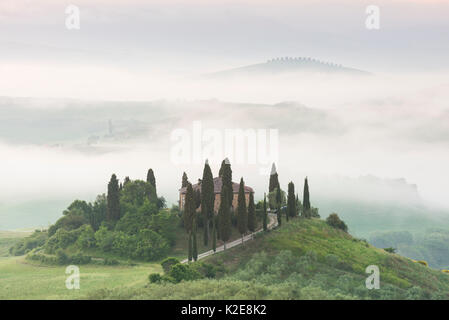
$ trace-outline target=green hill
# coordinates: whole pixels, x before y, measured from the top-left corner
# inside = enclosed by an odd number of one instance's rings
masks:
[[[216,254],[194,264],[204,264],[213,269],[226,271],[208,275],[213,277],[175,283],[162,282],[149,284],[144,288],[100,290],[90,294],[87,298],[100,299],[277,299],[449,299],[449,275],[395,254],[373,247],[363,240],[357,239],[342,231],[329,226],[324,221],[316,219],[300,219],[296,218],[272,231],[259,235],[256,239],[222,253]],[[380,289],[367,290],[364,280],[370,275],[364,272],[369,265],[378,265],[380,272]]]

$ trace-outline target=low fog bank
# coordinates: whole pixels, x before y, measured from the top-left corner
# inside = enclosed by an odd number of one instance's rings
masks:
[[[277,161],[282,187],[287,190],[287,183],[292,180],[301,194],[304,176],[309,176],[313,198],[328,212],[340,200],[355,202],[434,208],[424,214],[439,215],[437,208],[448,208],[449,172],[446,167],[449,160],[449,110],[447,106],[449,85],[446,79],[437,74],[349,77],[345,75],[302,74],[285,74],[278,76],[212,81],[192,77],[191,81],[167,82],[153,78],[134,78],[122,87],[129,78],[112,77],[110,81],[119,81],[104,92],[112,95],[106,100],[53,99],[43,98],[50,83],[36,83],[46,88],[37,98],[0,97],[0,151],[2,158],[0,173],[7,183],[0,185],[0,227],[14,216],[7,212],[19,212],[20,204],[54,198],[60,204],[70,199],[81,198],[92,201],[97,194],[104,193],[111,174],[116,173],[119,178],[143,179],[149,167],[155,170],[159,194],[165,196],[169,204],[176,203],[182,172],[186,171],[192,183],[201,177],[204,158],[210,158],[216,176],[221,159],[228,156],[221,147],[221,155],[214,158],[206,153],[216,142],[208,142],[203,133],[214,129],[221,138],[229,129],[279,130],[279,151],[272,160]],[[232,160],[235,182],[243,175],[246,183],[256,189],[256,199],[261,199],[268,184],[268,176],[260,174],[260,168],[270,168],[270,158],[257,158],[257,164],[248,164],[245,148],[243,163]],[[200,143],[204,152],[198,154],[190,144],[190,157],[182,163],[174,161],[172,151],[177,142],[172,140],[172,133],[182,128],[192,143],[195,123],[200,123],[202,134]],[[136,92],[135,99],[151,97],[148,101],[113,101],[114,95],[127,97]],[[89,81],[101,81],[94,72]],[[157,100],[158,89],[161,97],[172,98]],[[96,89],[88,83],[83,88]],[[107,81],[98,90],[109,86]],[[80,81],[75,74],[72,81]],[[41,224],[49,223],[46,217]],[[178,93],[183,99],[175,99]]]

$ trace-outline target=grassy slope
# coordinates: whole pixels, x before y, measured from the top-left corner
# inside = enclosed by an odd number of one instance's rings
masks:
[[[274,255],[281,250],[290,250],[295,255],[302,255],[309,251],[315,251],[318,255],[318,260],[324,263],[326,255],[331,254],[335,255],[342,261],[351,268],[353,273],[360,274],[366,278],[365,270],[368,265],[378,265],[380,270],[381,282],[395,285],[402,288],[408,288],[412,286],[418,286],[430,291],[437,289],[449,291],[449,275],[444,274],[440,271],[425,267],[407,258],[395,254],[391,254],[357,239],[348,234],[327,225],[324,221],[315,219],[310,220],[296,219],[289,223],[285,223],[282,227],[272,231],[267,235],[242,247],[210,257],[209,261],[220,260],[226,263],[230,270],[236,269],[248,261],[252,253],[263,250]]]
[[[310,250],[316,252],[317,260],[308,265],[309,269],[316,271],[313,277],[318,280],[321,274],[334,274],[335,282],[329,284],[329,288],[338,287],[341,279],[348,275],[355,281],[351,286],[356,285],[366,292],[365,280],[368,276],[365,272],[365,268],[370,265],[377,265],[380,269],[381,287],[388,287],[403,292],[413,287],[419,287],[430,294],[437,292],[442,293],[449,300],[449,275],[423,266],[399,255],[387,253],[383,250],[376,248],[341,231],[330,227],[323,221],[314,219],[310,220],[296,219],[275,230],[257,237],[255,240],[212,256],[206,259],[210,263],[224,264],[230,275],[220,279],[205,279],[174,284],[151,285],[147,288],[133,289],[121,289],[109,291],[96,292],[88,298],[101,299],[105,298],[122,299],[206,299],[273,298],[290,299],[288,290],[301,291],[300,298],[324,299],[333,298],[339,298],[338,294],[324,292],[320,289],[309,287],[301,287],[301,279],[283,283],[265,285],[258,280],[243,280],[237,276],[243,270],[248,267],[248,263],[256,252],[266,252],[271,260],[275,261],[282,250],[289,250],[297,257],[305,257]],[[328,260],[329,254],[337,256],[343,264],[335,267],[329,265]]]
[[[149,273],[162,271],[158,264],[141,263],[136,266],[97,266],[93,265],[81,266],[81,290],[66,290],[65,285],[65,267],[53,267],[30,264],[22,257],[0,258],[0,299],[65,299],[88,298],[137,298],[166,299],[185,298],[206,299],[247,298],[261,290],[268,291],[262,296],[270,298],[283,298],[287,287],[266,286],[253,281],[243,282],[238,279],[226,276],[222,279],[206,279],[177,284],[155,285],[145,288]],[[373,264],[379,266],[381,274],[381,287],[388,283],[404,290],[416,285],[430,292],[449,292],[449,275],[425,267],[399,255],[387,253],[349,235],[326,225],[324,221],[295,219],[268,233],[260,235],[253,241],[207,258],[206,261],[215,264],[224,264],[230,276],[242,270],[255,253],[264,251],[274,260],[281,250],[290,250],[294,256],[301,257],[313,250],[317,255],[317,260],[310,267],[319,273],[323,266],[328,269],[326,257],[330,254],[337,256],[344,265],[330,270],[338,277],[345,274],[354,275],[362,287],[367,276],[364,271],[367,266]],[[323,298],[322,293],[308,292],[309,297]]]

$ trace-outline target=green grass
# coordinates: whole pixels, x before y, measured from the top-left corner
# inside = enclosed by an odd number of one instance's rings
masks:
[[[155,272],[161,272],[160,264],[142,263],[135,266],[109,266],[83,265],[79,266],[80,270],[80,290],[68,290],[64,284],[68,276],[65,273],[66,266],[40,266],[36,264],[31,264],[23,257],[14,257],[0,258],[0,300],[5,299],[76,299],[81,298],[96,290],[119,288],[123,289],[130,288],[142,288],[148,281],[148,274]]]
[[[430,297],[449,298],[449,275],[414,262],[407,258],[373,247],[364,241],[329,226],[321,219],[297,219],[283,222],[281,227],[259,235],[252,241],[206,258],[206,262],[224,266],[227,272],[218,279],[204,279],[176,284],[148,284],[148,274],[162,271],[160,265],[155,263],[138,263],[134,266],[122,265],[114,266],[84,265],[80,266],[81,278],[81,290],[68,290],[65,286],[65,266],[41,266],[34,264],[22,257],[8,257],[0,258],[0,299],[143,299],[248,299],[348,299],[360,297],[369,298],[379,298],[390,290],[395,290],[399,296],[404,297],[417,287]],[[364,283],[367,276],[365,270],[368,265],[378,265],[380,270],[381,286],[385,291],[376,297],[374,290],[368,292]],[[286,250],[292,253],[294,263],[309,261],[305,264],[300,263],[293,269],[296,274],[289,273],[282,276],[276,268],[283,268],[289,260],[284,258],[282,266],[275,263]],[[262,271],[257,265],[263,258],[253,258],[261,252],[265,252],[271,265]],[[180,244],[172,251],[180,257],[184,256],[185,248]],[[331,256],[338,261],[338,265],[331,265],[328,260]],[[181,243],[185,233],[180,233],[178,243]],[[304,259],[312,254],[317,258]],[[207,250],[200,244],[201,251]],[[197,239],[201,242],[202,236]]]
[[[281,250],[289,250],[298,257],[310,251],[317,253],[319,262],[325,263],[326,256],[331,254],[336,256],[354,273],[366,277],[365,270],[368,265],[379,265],[381,276],[381,282],[391,284],[406,289],[416,285],[428,291],[438,290],[449,292],[449,276],[439,271],[421,265],[399,255],[386,252],[382,249],[375,248],[364,241],[357,239],[342,231],[328,226],[324,221],[316,219],[294,219],[288,223],[284,223],[281,227],[262,236],[258,240],[249,242],[242,246],[234,248],[207,258],[209,262],[217,262],[224,263],[228,270],[233,271],[243,266],[251,257],[254,252],[264,251],[274,256]]]

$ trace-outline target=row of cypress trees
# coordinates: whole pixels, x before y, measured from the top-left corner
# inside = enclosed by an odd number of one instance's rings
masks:
[[[269,192],[276,191],[276,195],[277,213],[278,224],[281,225],[282,221],[281,209],[282,199],[281,192],[278,175],[275,165],[273,164],[269,182]],[[298,206],[300,205],[298,198],[298,194],[295,198],[295,187],[292,181],[288,183],[287,202],[286,219],[288,222],[289,218],[297,217],[299,210]],[[310,202],[310,198],[308,182],[308,178],[306,176],[304,184],[303,199],[303,203],[301,213],[301,217],[306,218],[312,218],[312,210]],[[264,206],[266,205],[264,199]]]
[[[213,176],[212,171],[207,160],[204,167],[200,190],[194,191],[192,185],[188,180],[186,173],[184,172],[182,178],[182,186],[187,188],[184,207],[184,225],[188,234],[189,261],[197,259],[198,252],[197,247],[197,214],[196,210],[201,203],[201,216],[203,220],[203,242],[206,247],[212,240],[212,249],[216,251],[216,242],[218,238],[224,242],[224,249],[226,249],[226,242],[230,240],[232,229],[232,206],[233,196],[232,173],[231,166],[228,159],[222,161],[219,173],[222,180],[222,186],[220,194],[220,204],[218,210],[218,217],[214,217],[215,199]],[[244,236],[247,232],[254,232],[256,227],[256,219],[254,199],[254,194],[250,192],[247,206],[244,181],[241,177],[239,188],[236,211],[237,219],[237,228],[243,240]],[[282,195],[278,176],[274,163],[270,177],[269,186],[269,192],[276,191],[277,214],[278,224],[281,225],[282,221],[281,211]],[[288,185],[286,220],[298,216],[299,207],[298,195],[295,196],[295,187],[292,181]],[[307,218],[311,218],[311,211],[308,181],[307,176],[305,180],[303,198],[303,207],[301,211],[301,216]],[[268,220],[266,194],[264,194],[262,220],[263,230],[267,230]]]
[[[222,162],[219,172],[222,182],[222,186],[220,194],[220,203],[217,217],[214,216],[215,198],[213,175],[207,160],[204,167],[200,190],[201,216],[203,220],[203,242],[206,247],[212,240],[212,248],[215,252],[217,239],[223,240],[225,250],[226,248],[226,242],[230,239],[232,231],[232,203],[234,195],[233,191],[232,174],[232,170],[229,160],[225,158]],[[182,186],[187,188],[185,197],[184,212],[184,225],[188,234],[189,261],[193,260],[197,260],[197,242],[196,238],[197,226],[197,214],[196,209],[199,207],[194,205],[196,196],[191,183],[188,180],[186,173],[184,171],[182,179]],[[236,213],[237,215],[237,227],[243,238],[247,231],[254,232],[256,227],[256,222],[254,198],[253,193],[250,193],[247,207],[244,182],[242,177],[240,182]],[[212,227],[212,235],[210,230]]]

